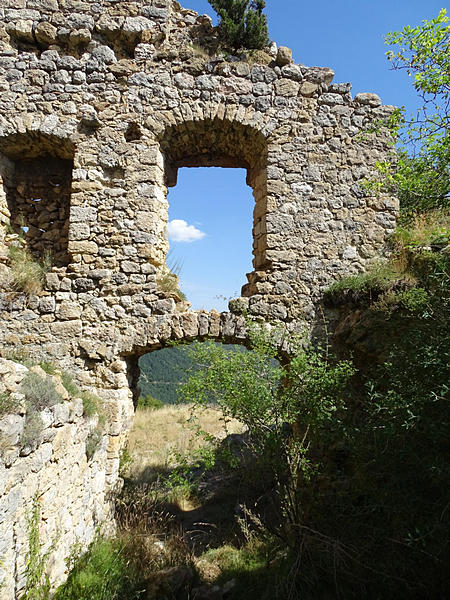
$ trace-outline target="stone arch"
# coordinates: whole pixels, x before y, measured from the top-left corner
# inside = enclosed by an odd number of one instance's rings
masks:
[[[158,138],[164,166],[164,183],[168,188],[176,185],[178,167],[208,167],[243,168],[247,170],[247,184],[252,188],[255,201],[253,216],[253,265],[256,270],[264,269],[266,264],[267,238],[266,234],[267,196],[267,166],[268,146],[267,139],[259,129],[237,119],[227,118],[216,114],[216,116],[206,116],[202,118],[181,120],[166,127]]]
[[[126,336],[121,337],[116,349],[116,354],[124,364],[127,377],[127,391],[132,399],[135,407],[137,402],[139,371],[138,361],[144,355],[169,346],[174,343],[184,344],[199,341],[211,340],[228,344],[249,345],[248,320],[242,315],[230,313],[220,313],[213,311],[193,311],[171,314],[162,316],[156,320],[149,320],[129,329]]]
[[[4,236],[8,225],[13,232],[23,236],[30,252],[37,258],[42,258],[49,252],[53,265],[60,267],[69,264],[68,244],[70,200],[75,147],[71,140],[36,131],[27,131],[10,134],[0,140],[0,213],[2,220],[2,232]]]

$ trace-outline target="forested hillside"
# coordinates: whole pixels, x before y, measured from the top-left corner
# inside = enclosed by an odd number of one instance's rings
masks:
[[[139,364],[141,371],[139,383],[140,393],[141,396],[150,396],[168,404],[174,404],[177,399],[177,389],[180,384],[186,382],[190,374],[195,370],[196,362],[192,357],[192,353],[189,346],[176,346],[159,350],[145,355],[140,359]],[[244,350],[243,346],[225,345],[225,348],[240,351]]]

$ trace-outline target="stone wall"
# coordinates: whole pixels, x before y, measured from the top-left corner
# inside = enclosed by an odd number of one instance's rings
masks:
[[[392,113],[375,94],[359,94],[352,99],[350,84],[334,83],[331,69],[294,64],[288,49],[271,46],[263,51],[232,56],[221,52],[211,20],[168,0],[3,0],[0,11],[0,353],[19,351],[34,361],[49,360],[73,374],[80,387],[95,389],[107,405],[111,429],[108,443],[116,448],[108,457],[108,480],[102,492],[107,493],[113,488],[118,468],[118,439],[127,432],[136,384],[138,357],[173,340],[214,339],[245,343],[245,314],[266,321],[281,321],[292,331],[310,331],[316,322],[322,291],[334,278],[363,270],[372,259],[386,254],[389,237],[395,226],[397,200],[384,195],[372,196],[363,185],[390,152],[390,139],[381,122]],[[192,311],[175,290],[166,287],[168,240],[168,187],[176,184],[178,167],[211,166],[244,167],[255,198],[253,232],[253,268],[239,298],[230,303],[230,313]],[[10,247],[23,243],[37,260],[51,252],[54,266],[47,272],[42,292],[24,295],[12,279]]]
[[[0,413],[0,599],[8,600],[20,597],[26,578],[26,557],[29,547],[29,535],[27,526],[35,499],[40,507],[40,519],[33,524],[39,530],[42,546],[41,557],[48,553],[47,571],[53,585],[61,583],[67,574],[65,559],[76,545],[85,550],[99,527],[112,522],[111,486],[117,482],[117,469],[114,461],[118,457],[119,437],[115,434],[112,420],[103,428],[99,426],[97,413],[89,417],[83,415],[83,402],[81,398],[71,397],[61,383],[60,376],[49,376],[39,367],[28,368],[11,361],[0,359],[0,407],[7,401],[12,405],[10,409]],[[25,401],[23,380],[33,372],[40,380],[48,379],[61,399],[54,405],[42,395],[42,405],[35,409]]]

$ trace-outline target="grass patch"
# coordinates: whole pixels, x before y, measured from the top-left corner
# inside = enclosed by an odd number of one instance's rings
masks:
[[[198,412],[196,420],[192,418],[192,407],[188,405],[166,405],[156,411],[151,408],[140,408],[136,410],[133,426],[128,439],[128,451],[133,458],[133,463],[124,471],[124,475],[131,480],[150,483],[156,479],[159,473],[164,472],[176,466],[183,457],[187,458],[204,444],[204,439],[196,434],[199,429],[214,437],[225,437],[227,431],[231,433],[240,433],[244,427],[236,420],[229,421],[225,430],[225,425],[218,411],[212,408],[207,408]]]
[[[23,292],[29,295],[42,293],[46,273],[51,269],[51,260],[48,254],[42,261],[37,261],[31,254],[27,248],[16,246],[10,246],[9,251],[9,262],[11,269],[12,286],[15,290]]]
[[[414,248],[428,246],[435,246],[439,247],[447,245],[450,240],[450,210],[446,209],[434,210],[416,215],[404,224],[397,228],[394,238],[397,242],[404,246]]]
[[[87,391],[81,393],[81,397],[83,404],[83,415],[89,418],[99,413],[102,402],[100,398],[92,393]]]
[[[128,597],[130,600],[138,597],[133,591],[135,587],[135,578],[137,574],[131,569],[126,556],[124,544],[117,540],[109,540],[98,539],[92,545],[86,554],[76,561],[66,583],[59,587],[54,596],[54,600],[108,600]],[[125,596],[128,590],[129,595]]]
[[[61,376],[61,380],[62,384],[71,397],[75,397],[79,395],[79,390],[77,386],[74,382],[72,378],[68,373],[62,371]]]
[[[381,293],[392,287],[393,282],[398,280],[400,274],[391,263],[381,262],[372,265],[367,271],[359,274],[345,277],[333,283],[325,292],[324,297],[328,300],[345,297],[345,299],[356,301],[360,300],[368,295],[372,297]]]
[[[47,361],[39,362],[39,366],[43,369],[42,370],[49,375],[54,375],[58,373],[57,369],[52,363]]]

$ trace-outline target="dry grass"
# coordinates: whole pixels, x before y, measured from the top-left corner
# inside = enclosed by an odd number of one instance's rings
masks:
[[[399,227],[397,231],[397,240],[407,246],[414,246],[419,247],[431,245],[435,243],[444,245],[449,243],[450,227],[450,210],[435,210],[417,215],[411,223],[406,227]]]
[[[11,271],[10,276],[13,289],[29,294],[40,294],[42,291],[46,273],[51,269],[51,260],[48,255],[41,261],[37,261],[25,247],[15,246],[9,247],[9,259]]]
[[[196,434],[198,428],[215,437],[223,438],[228,433],[237,433],[243,431],[243,426],[237,421],[228,422],[226,428],[218,410],[207,408],[193,416],[192,407],[187,405],[170,405],[157,410],[142,408],[136,411],[133,427],[129,436],[128,451],[133,460],[125,474],[132,479],[139,479],[146,469],[162,470],[171,468],[176,463],[175,456],[186,456],[206,443],[204,439]]]

